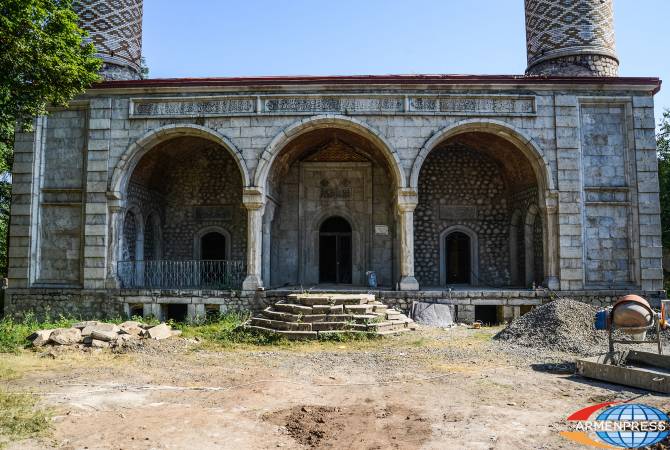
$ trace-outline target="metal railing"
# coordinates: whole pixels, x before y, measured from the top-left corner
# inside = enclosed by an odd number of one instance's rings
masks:
[[[145,260],[143,261],[119,261],[117,267],[117,274],[122,288],[181,289],[203,289],[236,290],[241,288],[245,273],[244,264],[240,261],[216,260]]]

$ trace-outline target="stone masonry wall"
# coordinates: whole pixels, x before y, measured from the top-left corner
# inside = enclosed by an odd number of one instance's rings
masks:
[[[421,286],[440,286],[440,278],[440,233],[451,225],[465,225],[477,234],[479,243],[479,280],[472,280],[474,284],[498,286],[509,284],[509,212],[507,191],[500,168],[492,159],[472,149],[459,145],[451,145],[431,152],[425,162],[419,180],[419,203],[415,212],[415,274]]]

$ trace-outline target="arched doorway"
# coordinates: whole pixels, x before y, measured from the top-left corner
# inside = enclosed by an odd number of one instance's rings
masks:
[[[351,284],[352,278],[352,230],[351,226],[347,220],[338,216],[334,216],[324,221],[319,230],[319,283],[332,283]]]
[[[223,234],[216,232],[209,232],[200,237],[201,259],[204,260],[223,260],[227,259],[227,245],[226,238]]]
[[[470,237],[465,233],[458,231],[454,231],[446,236],[445,240],[446,280],[447,284],[471,284],[471,261],[472,261]]]

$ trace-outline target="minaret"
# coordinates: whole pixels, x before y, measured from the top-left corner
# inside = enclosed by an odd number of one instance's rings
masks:
[[[143,0],[74,0],[74,8],[80,19],[80,26],[87,30],[97,50],[97,54],[103,61],[103,66],[101,74],[105,80],[125,80],[141,78],[142,17],[143,13]]]
[[[528,65],[526,75],[592,76],[597,77],[618,77],[618,60],[615,49],[613,0],[525,0],[527,56]]]

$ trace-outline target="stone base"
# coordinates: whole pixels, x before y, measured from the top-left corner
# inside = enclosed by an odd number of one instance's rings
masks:
[[[103,290],[40,288],[25,289],[5,289],[5,314],[19,319],[32,312],[38,319],[56,318],[60,315],[89,320],[128,317],[140,310],[153,315],[162,314],[162,306],[173,304],[198,305],[190,307],[193,317],[201,314],[203,309],[215,309],[223,313],[230,311],[261,311],[269,305],[285,299],[297,291],[283,290],[257,291],[252,292],[205,290]],[[660,299],[666,298],[666,291],[616,290],[591,290],[567,291],[496,289],[473,289],[469,290],[374,291],[377,301],[408,314],[414,301],[429,302],[460,306],[460,315],[479,305],[496,305],[510,307],[540,305],[557,296],[573,299],[598,306],[609,306],[622,295],[636,294],[648,299],[653,307],[660,308]],[[349,289],[348,293],[370,294],[370,289]],[[320,291],[312,290],[314,294]]]
[[[404,277],[400,280],[399,285],[399,289],[402,291],[418,291],[419,289],[419,284],[415,277],[411,276],[413,277]]]
[[[242,291],[253,292],[263,288],[262,280],[258,276],[254,275],[248,275],[245,279],[242,284]]]

